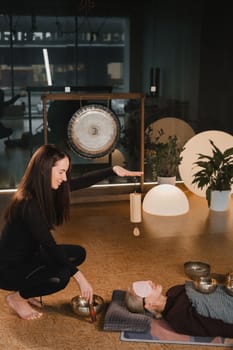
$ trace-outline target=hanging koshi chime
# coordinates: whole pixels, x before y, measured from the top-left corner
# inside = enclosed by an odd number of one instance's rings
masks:
[[[141,193],[133,192],[135,193],[130,193],[130,221],[133,223],[137,223],[141,222]]]

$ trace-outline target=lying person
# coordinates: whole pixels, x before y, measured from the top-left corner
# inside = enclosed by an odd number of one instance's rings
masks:
[[[187,282],[182,285],[176,285],[168,289],[165,295],[162,293],[163,289],[162,286],[151,281],[138,281],[133,283],[129,290],[126,293],[125,302],[129,311],[136,313],[144,313],[148,311],[155,315],[155,317],[161,316],[175,332],[192,336],[215,337],[224,337],[233,338],[233,298],[226,294],[222,286],[217,286],[217,288],[212,294],[203,294],[197,291],[193,287],[192,282]]]

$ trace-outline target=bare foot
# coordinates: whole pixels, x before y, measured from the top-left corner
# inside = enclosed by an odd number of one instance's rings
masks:
[[[30,298],[26,301],[28,301],[28,303],[34,306],[42,308],[44,306],[41,300],[36,298]]]
[[[15,311],[18,315],[21,318],[27,320],[31,320],[40,318],[42,315],[43,314],[35,310],[30,306],[29,302],[21,297],[18,292],[10,294],[6,297],[6,301],[9,307]]]

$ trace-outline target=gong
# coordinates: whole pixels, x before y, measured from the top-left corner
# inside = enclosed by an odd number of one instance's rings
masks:
[[[113,151],[119,139],[120,133],[120,123],[118,117],[108,108],[102,105],[91,104],[82,107],[75,112],[69,121],[67,130],[68,136],[68,144],[73,151],[85,158],[98,158],[107,155]]]

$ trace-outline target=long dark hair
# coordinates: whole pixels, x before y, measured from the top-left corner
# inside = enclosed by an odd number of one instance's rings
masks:
[[[5,219],[11,220],[16,213],[18,204],[22,201],[26,201],[32,198],[35,198],[41,211],[49,226],[51,228],[62,223],[69,218],[70,198],[70,191],[69,184],[71,168],[71,164],[69,155],[55,146],[56,145],[44,145],[37,149],[28,164],[17,190],[12,199],[5,213]],[[52,168],[56,162],[67,157],[69,160],[69,168],[66,174],[67,176],[67,181],[62,183],[57,190],[53,190],[51,186],[51,180]]]

